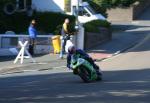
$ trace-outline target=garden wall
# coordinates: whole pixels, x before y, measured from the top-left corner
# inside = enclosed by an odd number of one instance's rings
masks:
[[[150,7],[150,0],[141,0],[140,4],[139,2],[137,2],[133,5],[131,7],[125,8],[114,8],[107,10],[108,16],[108,20],[111,21],[131,21],[135,20],[143,13],[146,8]]]
[[[99,33],[95,33],[87,32],[85,34],[85,39],[84,48],[85,50],[95,47],[93,46],[98,46],[100,44],[109,40],[111,40],[112,34],[111,30],[106,28],[99,28],[100,32]]]

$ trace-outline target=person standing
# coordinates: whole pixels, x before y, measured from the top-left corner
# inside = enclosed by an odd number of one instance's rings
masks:
[[[33,19],[30,24],[29,29],[28,27],[29,39],[29,53],[32,55],[34,55],[34,52],[35,40],[37,36],[37,31],[35,25],[36,27],[36,21]]]
[[[70,36],[69,25],[70,27],[70,22],[68,18],[66,18],[63,24],[61,32],[62,37],[61,40],[61,45],[60,58],[63,58],[63,54],[65,53],[65,48],[67,40],[71,39],[70,38],[69,34]]]

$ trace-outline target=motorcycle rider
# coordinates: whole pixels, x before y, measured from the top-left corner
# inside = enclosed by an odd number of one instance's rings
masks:
[[[71,61],[71,56],[74,55],[79,55],[79,57],[84,59],[88,61],[88,62],[92,64],[98,75],[102,75],[102,73],[101,73],[99,68],[94,62],[94,61],[87,53],[80,49],[76,49],[74,45],[70,46],[68,49],[67,62],[67,66],[69,69],[73,69],[70,67]]]

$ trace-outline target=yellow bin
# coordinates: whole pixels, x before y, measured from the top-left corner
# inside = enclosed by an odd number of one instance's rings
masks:
[[[52,43],[54,50],[55,55],[56,53],[60,53],[61,45],[60,39],[60,35],[56,35],[58,36],[53,36],[52,39]]]

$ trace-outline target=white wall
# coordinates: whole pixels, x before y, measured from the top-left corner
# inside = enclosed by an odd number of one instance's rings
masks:
[[[78,4],[79,1],[79,5],[81,5],[82,1],[83,0],[71,0],[71,4],[72,6],[75,5],[77,6]]]
[[[84,29],[82,25],[79,25],[79,31],[76,38],[76,44],[78,49],[80,49],[84,50],[84,40],[85,42],[84,37],[85,32],[84,34]]]
[[[50,11],[59,12],[63,12],[64,10],[64,0],[32,0],[32,4],[34,8],[35,6],[36,10],[41,11]]]
[[[0,56],[6,56],[17,55],[15,52],[15,50],[19,49],[18,48],[17,44],[16,46],[11,46],[11,44],[9,44],[10,42],[6,42],[9,40],[10,41],[10,39],[14,38],[18,38],[18,41],[15,42],[22,41],[23,43],[28,40],[28,35],[12,35],[0,34]],[[43,54],[51,52],[53,52],[53,47],[51,41],[51,37],[54,35],[38,35],[37,37],[37,41],[39,37],[40,39],[41,40],[41,38],[45,38],[43,41],[39,41],[35,48],[35,53],[38,54]],[[1,41],[5,38],[9,39],[6,41]],[[4,48],[1,48],[2,44]]]

